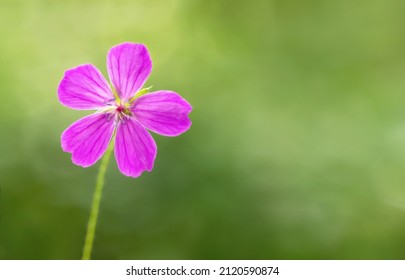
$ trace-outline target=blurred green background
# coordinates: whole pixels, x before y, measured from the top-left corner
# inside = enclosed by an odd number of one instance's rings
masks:
[[[0,259],[80,259],[98,165],[85,169],[71,164],[70,155],[60,149],[60,136],[64,129],[89,112],[69,110],[58,103],[56,90],[65,70],[84,63],[93,63],[106,75],[105,58],[110,47],[125,41],[147,44],[155,67],[146,86],[177,91],[193,105],[191,130],[179,137],[169,138],[154,135],[159,148],[154,170],[134,180],[121,175],[112,159],[107,175],[93,255],[94,259],[405,259],[405,2],[401,0],[319,1],[282,0],[228,1],[205,0],[143,1],[116,0],[24,1],[0,0],[0,182],[1,188]]]

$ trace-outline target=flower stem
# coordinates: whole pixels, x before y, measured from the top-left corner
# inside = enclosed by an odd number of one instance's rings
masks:
[[[93,196],[93,198],[90,215],[88,223],[86,237],[84,246],[83,251],[82,260],[89,260],[91,256],[95,233],[100,204],[102,196],[102,192],[103,188],[105,175],[108,164],[114,145],[114,141],[111,141],[102,159],[101,163],[97,177],[95,189]]]

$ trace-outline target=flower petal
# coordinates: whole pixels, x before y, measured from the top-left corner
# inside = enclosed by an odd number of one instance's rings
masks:
[[[138,121],[149,130],[165,136],[176,136],[186,131],[190,128],[192,121],[188,118],[188,114],[192,111],[191,105],[177,93],[169,91],[157,91],[142,96],[137,99],[132,106],[132,110]]]
[[[146,129],[133,118],[131,118],[124,123],[120,123],[119,128],[118,126],[115,142],[115,155],[119,170],[126,176],[135,177],[139,177],[145,169],[150,172],[153,168],[154,161],[156,157],[157,149],[155,142],[152,137]]]
[[[142,44],[124,43],[111,48],[107,57],[107,68],[110,79],[119,96],[123,99],[128,100],[139,90],[140,90],[146,81],[152,69],[152,64],[148,49]]]
[[[63,132],[61,139],[62,145],[62,149],[66,152],[72,153],[72,161],[77,165],[85,167],[93,165],[96,161],[100,159],[106,150],[111,139],[114,129],[114,121],[108,121],[106,115],[103,113],[96,113],[83,118],[74,123]]]
[[[66,71],[64,76],[58,87],[58,97],[60,102],[64,105],[73,109],[84,110],[98,109],[106,105],[103,103],[114,98],[107,82],[97,68],[89,63]]]

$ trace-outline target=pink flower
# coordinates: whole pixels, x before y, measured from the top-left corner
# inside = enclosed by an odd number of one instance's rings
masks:
[[[106,150],[111,140],[115,138],[115,156],[120,171],[126,176],[139,177],[145,169],[150,172],[153,168],[157,147],[152,137],[146,129],[165,136],[177,136],[188,130],[191,126],[191,122],[188,116],[192,109],[191,105],[178,94],[171,91],[159,91],[148,93],[148,89],[141,89],[151,72],[152,64],[147,48],[143,44],[124,43],[111,48],[107,56],[107,70],[112,84],[111,88],[99,70],[91,64],[82,65],[66,71],[58,89],[58,97],[60,102],[67,107],[78,110],[97,110],[96,112],[75,122],[63,132],[61,139],[63,150],[72,154],[72,160],[74,164],[84,167],[91,166],[99,160]]]

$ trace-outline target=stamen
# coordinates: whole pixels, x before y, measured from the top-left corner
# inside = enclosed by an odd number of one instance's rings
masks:
[[[111,100],[104,101],[103,104],[109,106],[115,105],[114,104],[116,100],[114,99],[109,99]]]
[[[107,112],[106,114],[106,118],[107,122],[110,122],[114,115],[112,112]]]

